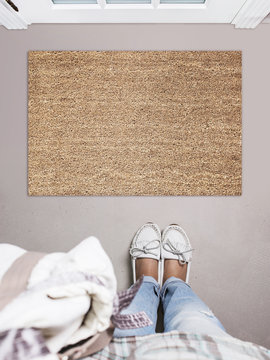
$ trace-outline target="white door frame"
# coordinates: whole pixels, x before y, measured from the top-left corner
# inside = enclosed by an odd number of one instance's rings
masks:
[[[254,28],[261,23],[266,16],[270,13],[270,0],[247,0],[233,20],[231,24],[234,24],[236,28]]]
[[[20,10],[18,14],[6,4],[6,0],[0,0],[0,23],[10,29],[23,29],[27,28],[27,24],[36,23],[230,23],[235,24],[235,28],[254,28],[259,24],[270,11],[270,0],[206,0],[206,4],[160,4],[160,0],[152,0],[151,4],[106,4],[106,0],[97,0],[97,4],[81,4],[75,5],[55,4],[50,0],[13,0]]]
[[[27,29],[27,25],[30,24],[23,16],[21,16],[20,12],[15,11],[12,7],[8,5],[6,1],[2,0],[0,0],[0,26],[1,24],[4,26],[8,29]]]

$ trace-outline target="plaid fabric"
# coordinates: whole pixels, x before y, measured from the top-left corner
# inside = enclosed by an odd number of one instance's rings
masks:
[[[30,328],[24,329],[13,329],[6,331],[0,333],[0,360],[11,360],[36,359],[37,357],[41,358],[46,356],[50,354],[48,349],[45,344],[44,340],[40,332],[36,329]]]
[[[129,329],[138,328],[151,325],[152,321],[148,318],[147,314],[143,311],[133,314],[123,314],[119,313],[125,308],[128,307],[134,298],[143,282],[143,277],[141,277],[132,287],[127,290],[122,291],[118,292],[114,300],[113,309],[113,314],[111,320],[114,326],[121,329]]]
[[[114,338],[110,344],[101,351],[84,359],[91,360],[122,360],[126,359],[133,360],[177,360],[181,359],[188,360],[250,360],[270,360],[270,351],[260,346],[231,337],[212,337],[205,335],[201,335],[181,333],[176,331],[165,333],[139,337]]]

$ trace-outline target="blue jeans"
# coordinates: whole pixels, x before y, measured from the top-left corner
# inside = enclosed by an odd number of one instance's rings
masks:
[[[154,334],[155,332],[157,320],[157,312],[160,300],[162,302],[164,314],[164,332],[168,332],[174,330],[191,333],[224,336],[229,336],[220,322],[206,305],[192,290],[188,284],[181,280],[174,277],[169,278],[164,284],[161,289],[159,285],[155,279],[149,276],[145,276],[142,284],[138,292],[130,305],[122,311],[122,314],[132,314],[143,310],[151,320],[153,324],[142,328],[128,329],[127,330],[116,328],[114,332],[114,337],[140,336]]]

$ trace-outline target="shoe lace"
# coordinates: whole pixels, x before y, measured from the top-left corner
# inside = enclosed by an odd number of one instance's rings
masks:
[[[141,255],[142,254],[150,254],[155,256],[156,254],[151,250],[155,250],[159,248],[160,246],[160,240],[157,239],[149,241],[149,242],[145,245],[141,248],[142,247],[137,247],[135,246],[130,248],[130,255],[135,258]],[[157,245],[154,245],[155,244]]]
[[[193,251],[195,249],[191,249],[193,248],[184,251],[180,251],[179,249],[174,246],[170,240],[171,239],[167,239],[166,241],[167,242],[163,244],[163,248],[167,251],[172,253],[173,254],[178,256],[179,263],[182,265],[187,264],[185,263],[189,263],[188,262],[184,254],[188,253]]]

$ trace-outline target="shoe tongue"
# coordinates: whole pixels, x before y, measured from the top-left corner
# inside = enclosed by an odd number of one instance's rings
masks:
[[[183,251],[186,250],[186,245],[184,241],[183,240],[182,238],[180,241],[179,237],[176,241],[176,239],[169,239],[171,243],[175,248],[175,249],[179,251]]]
[[[184,236],[182,234],[175,230],[173,230],[168,234],[168,238],[172,244],[177,250],[181,251],[185,251],[187,246]]]

